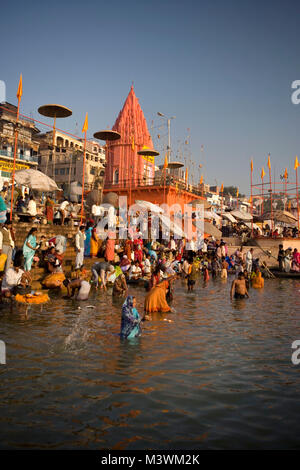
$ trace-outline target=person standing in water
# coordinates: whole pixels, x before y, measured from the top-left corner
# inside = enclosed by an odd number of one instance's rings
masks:
[[[232,301],[233,297],[237,299],[249,298],[248,290],[247,290],[245,278],[244,273],[240,272],[238,276],[238,279],[235,279],[232,283],[230,295]]]

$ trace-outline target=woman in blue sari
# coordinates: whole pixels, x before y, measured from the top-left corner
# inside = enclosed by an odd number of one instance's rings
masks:
[[[37,228],[32,228],[29,232],[25,240],[23,247],[23,253],[25,261],[24,266],[25,271],[30,271],[35,253],[37,245],[37,243],[35,233],[37,232]]]
[[[0,194],[0,221],[1,225],[2,223],[4,224],[6,220],[7,216],[7,207],[4,200]]]
[[[140,325],[141,319],[139,314],[136,308],[135,309],[136,304],[136,300],[134,296],[130,295],[126,299],[123,305],[122,309],[121,330],[120,335],[122,339],[130,339],[140,335],[141,333],[141,329]]]
[[[84,242],[84,255],[85,257],[89,257],[90,255],[91,241],[93,226],[94,225],[90,223],[89,222],[85,231],[86,238]]]

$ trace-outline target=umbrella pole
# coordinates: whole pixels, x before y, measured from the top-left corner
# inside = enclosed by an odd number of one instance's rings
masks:
[[[299,203],[298,186],[298,167],[297,165],[295,170],[296,172],[296,190],[297,206],[297,215],[298,231],[298,238],[300,238],[300,229],[299,224],[300,226],[299,217]]]
[[[18,139],[18,130],[19,112],[21,96],[19,96],[18,99],[18,104],[16,120],[15,138],[14,147],[14,159],[13,164],[12,181],[11,200],[10,219],[11,222],[12,220],[13,205],[14,187],[15,174],[16,160],[17,149]]]
[[[85,172],[85,168],[86,150],[86,132],[88,131],[85,131],[84,144],[84,148],[83,163],[83,167],[82,184],[82,194],[81,211],[81,216],[80,225],[82,225],[83,217],[84,199],[84,188]]]
[[[251,223],[251,238],[253,238],[253,193],[252,195],[253,191],[253,183],[252,176],[253,172],[253,168],[251,165],[251,183],[250,181],[251,187],[251,218],[252,216]]]
[[[53,167],[52,165],[53,171],[53,179],[55,179],[55,154],[56,156],[55,147],[55,142],[56,124],[56,115],[54,116],[53,131],[53,138],[52,142],[53,152]]]

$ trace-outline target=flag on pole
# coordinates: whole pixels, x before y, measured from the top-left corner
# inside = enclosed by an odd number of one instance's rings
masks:
[[[265,172],[263,166],[262,168],[261,175],[261,179],[263,179],[265,175]]]
[[[16,97],[17,95],[18,100],[21,100],[22,94],[22,73],[20,76],[18,88],[17,93]]]
[[[187,183],[188,179],[188,168],[186,168],[185,176],[185,180]]]
[[[165,156],[164,164],[163,168],[165,169],[168,168],[168,163],[167,152]]]
[[[87,132],[88,128],[88,113],[86,113],[84,124],[82,130],[83,133]]]
[[[251,158],[251,166],[250,164],[251,168],[251,172],[253,172],[253,161]]]
[[[268,167],[270,171],[271,169],[270,155],[270,153],[268,156]]]
[[[251,195],[248,201],[251,205],[252,203],[252,197]]]
[[[203,175],[201,175],[200,182],[200,186],[203,182]]]
[[[295,158],[294,170],[296,170],[299,166],[299,164],[297,156]]]
[[[239,193],[239,189],[237,188],[236,196],[238,199]]]
[[[284,178],[287,180],[288,176],[287,168],[285,168]]]
[[[220,189],[221,194],[222,192],[223,194],[224,189],[223,182]]]

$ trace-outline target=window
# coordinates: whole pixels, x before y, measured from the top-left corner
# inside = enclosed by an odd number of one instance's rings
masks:
[[[58,169],[55,169],[55,175],[58,175],[59,173]]]
[[[65,169],[63,168],[60,169],[60,174],[63,175],[65,174]]]
[[[119,182],[119,170],[117,170],[119,169],[115,170],[113,179],[113,183],[116,184]]]
[[[95,175],[96,173],[96,167],[91,166],[90,169],[90,174]]]

